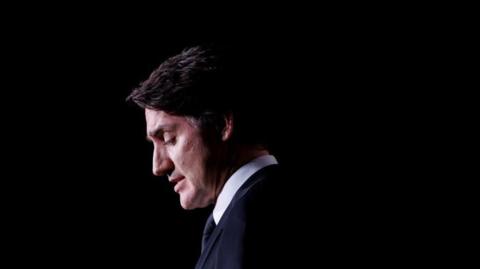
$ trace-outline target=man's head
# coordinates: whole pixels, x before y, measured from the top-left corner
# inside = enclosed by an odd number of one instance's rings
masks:
[[[238,157],[246,152],[237,150],[247,148],[251,152],[256,152],[252,149],[262,149],[260,142],[255,140],[244,123],[248,121],[239,105],[238,92],[232,83],[232,76],[225,67],[224,58],[210,50],[198,47],[194,47],[166,60],[137,88],[128,97],[145,110],[148,140],[152,141],[154,146],[153,163],[153,174],[158,175],[168,175],[169,179],[174,185],[174,190],[180,194],[180,201],[183,208],[190,209],[206,206],[214,202],[227,178],[238,163]]]

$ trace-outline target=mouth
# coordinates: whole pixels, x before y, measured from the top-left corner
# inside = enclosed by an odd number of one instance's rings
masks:
[[[177,183],[178,183],[184,179],[186,177],[182,176],[177,176],[179,177],[171,178],[168,179],[171,184],[173,185],[175,193],[176,192],[178,192],[178,187],[179,187]]]

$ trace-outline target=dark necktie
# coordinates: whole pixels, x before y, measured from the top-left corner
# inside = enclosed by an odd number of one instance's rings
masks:
[[[213,213],[212,213],[207,220],[203,233],[202,244],[202,253],[206,246],[211,235],[216,225],[213,218]]]

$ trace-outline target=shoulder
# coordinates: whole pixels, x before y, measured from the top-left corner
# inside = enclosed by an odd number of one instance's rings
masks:
[[[230,258],[240,254],[238,258],[242,260],[246,268],[269,268],[278,263],[278,267],[293,256],[294,251],[293,247],[299,244],[290,244],[296,233],[295,223],[296,199],[291,200],[292,192],[296,192],[289,182],[291,178],[280,165],[273,165],[261,169],[246,182],[247,186],[240,190],[238,199],[233,203],[229,213],[224,221],[221,241],[223,245],[222,252],[228,252]]]
[[[285,194],[286,188],[286,179],[282,173],[282,168],[278,165],[271,165],[261,169],[249,178],[245,184],[239,191],[237,199],[234,203],[232,210],[249,214],[281,206],[282,202],[282,198]]]
[[[288,184],[285,174],[279,165],[273,165],[261,169],[256,173],[246,182],[247,186],[239,190],[238,196],[232,203],[230,211],[225,221],[225,231],[227,232],[233,228],[235,233],[240,230],[249,235],[257,237],[264,237],[271,233],[278,233],[286,229],[287,224],[294,214],[292,204],[294,202],[288,199],[289,193]]]

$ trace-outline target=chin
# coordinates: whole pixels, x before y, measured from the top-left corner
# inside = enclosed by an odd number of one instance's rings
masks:
[[[210,204],[208,203],[204,203],[194,202],[187,198],[185,198],[180,195],[180,203],[182,208],[186,210],[190,210],[194,209],[207,207]]]
[[[186,210],[191,210],[196,208],[198,207],[195,207],[189,204],[187,204],[180,202],[182,208]]]
[[[182,208],[186,210],[189,210],[194,209],[199,207],[195,205],[196,204],[191,202],[193,201],[189,201],[191,200],[185,197],[182,197],[182,194],[180,194],[180,204]]]

